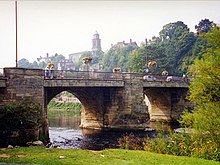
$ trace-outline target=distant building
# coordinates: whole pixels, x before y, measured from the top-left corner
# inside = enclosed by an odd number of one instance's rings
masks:
[[[69,59],[64,59],[58,62],[54,69],[63,70],[76,70],[76,65],[79,61],[82,55],[87,55],[91,53],[93,57],[97,55],[97,52],[102,52],[101,44],[101,40],[97,31],[93,34],[92,43],[92,50],[90,51],[85,51],[69,54]],[[43,62],[45,62],[47,64],[51,62],[52,62],[52,55],[51,58],[47,52],[46,57],[39,56],[41,57],[37,58],[38,63]]]
[[[121,48],[127,46],[138,47],[137,43],[132,41],[132,40],[131,38],[129,43],[124,42],[126,41],[118,42],[116,43],[118,44],[112,45],[114,44],[110,45],[113,47],[111,48],[116,47],[120,48],[121,46]]]
[[[96,31],[94,35],[93,33],[92,46],[92,51],[84,51],[75,53],[69,54],[69,59],[71,59],[73,63],[75,63],[79,62],[80,57],[85,54],[89,52],[91,52],[93,56],[97,56],[96,55],[98,51],[102,51],[101,44],[101,38],[100,40],[99,35],[97,31]]]
[[[81,52],[69,54],[69,59],[72,60],[73,63],[77,63],[82,55],[86,53],[88,51],[85,51]]]
[[[51,56],[50,58],[48,53],[47,52],[46,57],[41,57],[41,55],[39,59],[38,57],[37,60],[39,63],[42,62],[49,63],[51,60]]]
[[[75,66],[71,59],[63,59],[65,60],[61,60],[58,64],[57,69],[60,70],[75,70]]]
[[[101,47],[101,38],[100,40],[99,35],[97,31],[96,31],[94,35],[93,34],[92,45],[92,55],[94,55],[95,56],[97,52],[97,51],[101,51],[102,50]]]

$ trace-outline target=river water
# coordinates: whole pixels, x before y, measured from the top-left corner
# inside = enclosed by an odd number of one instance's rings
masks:
[[[58,148],[63,148],[67,149],[69,148],[82,149],[101,150],[107,148],[119,148],[118,139],[124,136],[125,135],[133,134],[138,137],[142,138],[146,137],[147,133],[150,136],[154,136],[156,133],[156,131],[104,131],[85,129],[81,129],[79,128],[80,122],[80,117],[74,117],[62,116],[60,117],[50,117],[49,120],[49,133],[51,145],[51,147]]]

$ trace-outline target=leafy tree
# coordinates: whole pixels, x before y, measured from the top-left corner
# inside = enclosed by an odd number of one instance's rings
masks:
[[[95,65],[99,64],[100,62],[101,64],[101,61],[104,55],[104,52],[100,50],[101,51],[97,51],[95,56],[93,56],[92,64],[93,63]]]
[[[39,66],[37,62],[35,60],[32,64],[32,67],[35,68],[39,68]]]
[[[195,25],[195,29],[196,29],[198,34],[202,33],[206,33],[210,31],[211,27],[215,26],[215,22],[214,24],[212,20],[211,22],[210,20],[205,18],[205,19],[200,21],[198,25]]]
[[[162,71],[165,70],[165,69],[167,65],[166,60],[167,62],[166,58],[165,51],[164,47],[156,43],[154,44],[153,44],[146,46],[145,50],[146,52],[146,58],[145,65],[150,61],[156,61],[157,63],[157,67],[154,73],[152,74],[161,74]]]
[[[164,25],[162,30],[159,33],[160,37],[164,40],[169,39],[178,38],[179,34],[180,36],[182,32],[186,30],[189,31],[188,27],[181,21],[176,21],[178,22],[171,23]]]
[[[205,35],[199,35],[196,37],[196,41],[192,49],[192,57],[193,55],[191,62],[195,60],[197,58],[201,59],[202,55],[206,52],[207,47],[208,49],[207,41],[205,37]]]
[[[29,61],[27,59],[23,58],[22,59],[18,61],[18,65],[19,67],[28,68],[30,65]]]
[[[129,60],[128,64],[130,65],[128,65],[131,72],[140,72],[140,73],[144,71],[145,67],[146,60],[145,57],[146,56],[145,49],[146,48],[142,47],[137,50],[132,51],[129,57]]]
[[[163,70],[167,70],[169,74],[174,74],[179,75],[186,71],[187,70],[187,66],[186,65],[188,62],[186,57],[191,55],[193,46],[194,45],[196,41],[196,37],[194,33],[190,32],[188,27],[181,21],[176,21],[178,22],[170,23],[168,24],[163,26],[163,28],[159,33],[160,37],[154,37],[150,43],[150,45],[147,45],[146,50],[147,56],[147,60],[153,60],[157,62],[157,67],[155,73],[158,74],[162,72]]]
[[[184,113],[181,123],[189,127],[196,129],[203,137],[205,132],[205,136],[209,140],[216,143],[217,147],[216,151],[220,149],[220,90],[220,27],[215,27],[206,35],[207,43],[212,47],[207,49],[205,55],[204,53],[201,59],[196,59],[194,63],[190,68],[190,74],[194,77],[189,87],[190,91],[189,100],[196,104],[195,110],[191,113]],[[203,144],[206,145],[208,144]]]
[[[104,69],[104,71],[108,71],[111,72],[113,68],[118,67],[120,67],[122,71],[127,71],[128,69],[128,59],[130,55],[131,52],[137,48],[129,45],[128,46],[120,47],[114,47],[110,48],[110,49],[104,56],[102,60],[103,65]]]

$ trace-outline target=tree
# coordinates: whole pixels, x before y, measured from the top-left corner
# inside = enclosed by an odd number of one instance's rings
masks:
[[[146,48],[142,47],[137,50],[132,51],[132,52],[129,57],[128,68],[129,68],[131,72],[137,72],[141,73],[144,72],[146,60],[145,57],[146,56],[145,49]]]
[[[212,20],[211,22],[210,20],[205,18],[205,19],[200,21],[198,25],[195,25],[195,29],[196,29],[198,34],[202,33],[206,33],[210,31],[211,27],[215,26],[215,22],[214,24]]]
[[[30,64],[28,60],[24,58],[22,58],[22,59],[18,61],[18,66],[21,67],[25,68],[29,68]]]
[[[103,65],[105,71],[107,71],[111,72],[113,68],[118,67],[120,67],[122,71],[127,71],[128,69],[128,59],[130,55],[130,53],[134,50],[138,48],[128,45],[128,46],[120,47],[114,47],[110,48],[108,52],[106,53],[105,54],[102,61]]]
[[[168,39],[172,39],[173,37],[178,38],[178,35],[181,35],[182,32],[186,30],[189,31],[189,28],[181,21],[176,21],[178,22],[171,23],[164,25],[162,30],[159,33],[160,37],[164,40]]]
[[[220,27],[214,27],[208,32],[206,36],[207,42],[211,47],[206,50],[201,59],[196,59],[193,65],[190,66],[190,74],[194,77],[189,87],[190,93],[189,100],[195,103],[196,105],[195,109],[190,113],[188,112],[184,114],[181,123],[186,126],[191,127],[198,131],[202,137],[209,141],[216,143],[216,151],[220,151]]]

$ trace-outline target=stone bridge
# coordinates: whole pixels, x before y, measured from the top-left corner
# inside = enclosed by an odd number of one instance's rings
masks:
[[[31,99],[41,107],[40,109],[41,118],[40,123],[37,128],[35,127],[33,131],[36,136],[28,136],[35,140],[42,139],[49,140],[47,113],[47,106],[51,99],[64,90],[71,93],[79,99],[83,106],[83,109],[81,115],[81,128],[104,129],[146,129],[149,125],[149,121],[169,121],[178,119],[181,113],[190,103],[185,99],[188,91],[188,83],[180,79],[177,81],[166,81],[166,77],[158,76],[159,77],[154,76],[154,79],[143,79],[143,74],[125,73],[84,72],[68,71],[54,71],[54,78],[52,79],[44,77],[44,70],[38,69],[16,68],[4,68],[4,76],[0,80],[0,106],[3,106],[14,101],[19,102],[27,98]],[[19,130],[15,133],[11,132],[19,137]]]

